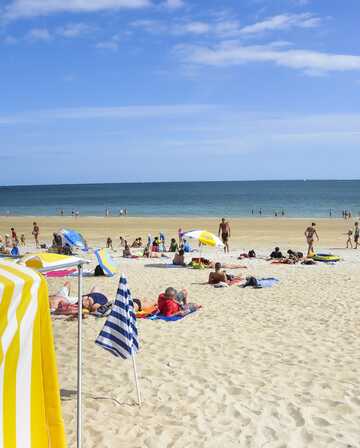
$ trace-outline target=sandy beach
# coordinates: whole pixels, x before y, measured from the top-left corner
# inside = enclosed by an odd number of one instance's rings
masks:
[[[137,358],[143,401],[142,408],[137,407],[131,362],[116,359],[93,343],[105,320],[90,317],[84,321],[84,435],[86,448],[219,448],[246,447],[250,448],[321,447],[360,448],[360,366],[359,343],[360,315],[359,250],[344,249],[346,238],[344,234],[354,223],[338,219],[316,219],[320,239],[316,249],[341,256],[342,260],[333,265],[319,263],[315,266],[289,265],[274,265],[262,259],[244,260],[247,269],[227,270],[236,274],[279,278],[279,285],[266,289],[240,288],[236,286],[220,289],[205,284],[209,271],[165,267],[172,259],[122,259],[119,244],[120,234],[131,242],[135,237],[164,232],[168,240],[177,234],[178,229],[203,228],[217,233],[218,220],[206,218],[133,218],[7,217],[0,220],[0,234],[10,233],[10,227],[26,235],[28,250],[34,250],[31,234],[33,220],[40,225],[40,240],[50,244],[52,232],[64,227],[75,228],[84,235],[91,247],[104,247],[107,235],[112,237],[115,250],[112,255],[120,261],[120,270],[127,274],[133,297],[154,299],[168,286],[189,289],[190,300],[204,306],[201,310],[177,322],[137,320],[141,347]],[[235,263],[239,253],[253,249],[261,256],[268,255],[276,244],[285,251],[289,248],[306,251],[304,231],[311,221],[299,219],[230,219],[232,233],[230,254],[225,256],[221,250],[208,248],[203,251],[210,259]],[[70,448],[75,447],[76,342],[77,322],[57,317],[53,321],[64,418]],[[110,299],[114,298],[118,280],[118,276],[112,278],[84,278],[84,290],[96,284]],[[49,291],[54,292],[63,283],[63,279],[49,279]]]

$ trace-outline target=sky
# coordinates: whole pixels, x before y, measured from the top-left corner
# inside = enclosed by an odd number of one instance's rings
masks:
[[[360,4],[357,0],[234,0],[19,0],[0,0],[0,185],[67,183],[219,180],[292,179],[359,179],[360,150],[360,35],[358,31]]]

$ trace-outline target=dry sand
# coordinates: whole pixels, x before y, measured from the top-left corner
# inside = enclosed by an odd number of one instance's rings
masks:
[[[138,320],[141,348],[137,358],[144,404],[140,410],[136,405],[136,398],[130,362],[116,359],[93,343],[104,322],[91,317],[84,321],[85,448],[120,448],[202,448],[263,447],[270,448],[301,447],[329,447],[360,448],[360,348],[359,339],[360,317],[359,251],[344,249],[345,233],[351,225],[341,220],[317,220],[320,238],[319,249],[339,254],[344,259],[336,265],[297,266],[275,266],[261,259],[245,261],[249,269],[232,272],[261,277],[274,276],[281,281],[276,287],[260,290],[236,287],[220,289],[200,284],[207,280],[208,272],[181,268],[167,269],[164,264],[170,260],[121,260],[121,270],[127,274],[133,296],[154,299],[166,286],[187,287],[192,301],[203,304],[203,309],[177,323]],[[179,225],[184,229],[203,228],[216,232],[218,221],[209,219],[71,218],[38,218],[42,240],[50,242],[51,232],[64,226],[76,228],[86,236],[90,245],[103,245],[107,235],[112,236],[119,257],[118,235],[132,238],[162,231],[169,237],[176,235]],[[205,252],[213,258],[234,263],[239,252],[254,248],[261,255],[266,255],[275,244],[283,248],[305,249],[303,232],[310,220],[273,219],[232,219],[232,253],[225,257],[220,251],[209,249]],[[54,319],[54,326],[64,417],[70,447],[75,447],[76,336],[77,322]],[[30,239],[32,218],[4,218],[0,224],[0,234],[8,233],[11,225]],[[113,299],[118,280],[117,278],[85,279],[85,290],[95,283]],[[52,293],[62,284],[61,280],[49,279],[49,288]]]

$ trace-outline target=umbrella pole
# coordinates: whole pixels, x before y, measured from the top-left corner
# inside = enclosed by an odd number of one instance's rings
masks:
[[[78,267],[78,330],[77,353],[77,448],[82,448],[82,283],[83,277],[82,279],[83,268],[81,264]]]
[[[137,367],[136,369],[135,355],[136,354],[132,353],[132,360],[133,366],[134,378],[137,392],[138,404],[140,408],[142,403],[141,400],[141,396],[139,384],[138,380]]]

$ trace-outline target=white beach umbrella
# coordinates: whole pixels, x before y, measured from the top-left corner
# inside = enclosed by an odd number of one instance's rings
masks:
[[[183,234],[183,239],[193,239],[197,240],[203,245],[205,245],[213,247],[222,247],[224,246],[221,240],[215,235],[205,230],[193,230]]]

